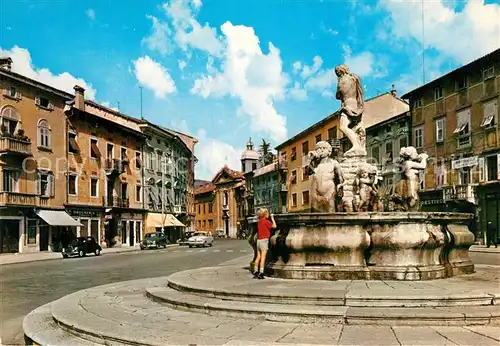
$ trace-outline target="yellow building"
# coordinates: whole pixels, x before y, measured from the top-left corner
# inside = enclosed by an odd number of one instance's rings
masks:
[[[338,130],[339,124],[338,112],[335,112],[304,130],[276,147],[278,152],[279,164],[279,168],[282,173],[282,190],[280,198],[280,210],[291,212],[305,212],[310,210],[310,193],[311,181],[307,171],[308,160],[307,155],[309,151],[314,150],[316,143],[320,141],[329,141],[334,148],[334,157],[338,151],[342,151],[339,147],[339,139],[344,135]],[[409,110],[408,104],[404,101],[396,96],[395,92],[388,92],[365,101],[365,109],[363,115],[363,121],[366,128],[383,121],[399,115]]]

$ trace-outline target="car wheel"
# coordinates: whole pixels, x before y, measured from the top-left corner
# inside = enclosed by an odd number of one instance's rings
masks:
[[[190,245],[189,244],[189,248],[192,248],[194,246]]]
[[[84,257],[85,256],[85,252],[82,250],[80,250],[79,253],[79,257]]]
[[[64,257],[62,258],[66,258],[70,257],[66,254],[61,255]]]
[[[95,255],[98,256],[100,255],[100,250],[98,249],[95,250]]]
[[[213,246],[213,242],[212,241],[209,245],[211,248]]]

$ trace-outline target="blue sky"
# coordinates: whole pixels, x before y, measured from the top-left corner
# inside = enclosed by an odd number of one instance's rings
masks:
[[[84,86],[88,97],[133,116],[140,116],[140,86],[143,86],[143,114],[148,120],[192,134],[200,140],[195,152],[198,158],[197,178],[208,179],[225,163],[235,169],[239,168],[239,157],[249,136],[257,143],[263,138],[276,145],[337,109],[338,102],[334,97],[336,81],[332,68],[346,62],[353,72],[361,76],[366,98],[388,91],[394,83],[400,95],[422,83],[422,1],[416,1],[260,0],[250,1],[219,0],[129,1],[10,1],[0,0],[0,54],[13,56],[15,71],[71,92],[75,83]],[[460,1],[424,0],[424,18],[425,76],[427,81],[500,47],[500,1]]]

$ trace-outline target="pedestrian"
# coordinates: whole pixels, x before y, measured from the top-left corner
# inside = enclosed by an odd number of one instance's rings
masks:
[[[492,243],[496,246],[494,247],[497,248],[497,240],[496,229],[491,220],[488,220],[487,225],[487,247],[489,248],[491,243]]]
[[[258,219],[259,217],[258,226],[257,251],[257,255],[255,260],[253,277],[260,279],[264,279],[264,271],[269,242],[271,228],[276,228],[276,225],[273,214],[269,215],[269,211],[265,208],[261,208],[258,212]]]

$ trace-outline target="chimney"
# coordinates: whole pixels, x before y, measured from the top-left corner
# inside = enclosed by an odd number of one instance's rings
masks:
[[[13,60],[9,57],[0,57],[0,68],[9,71],[11,71],[11,67]]]
[[[77,85],[74,86],[75,94],[75,108],[76,108],[82,111],[85,111],[85,102],[84,93],[85,89]]]
[[[397,92],[395,88],[395,86],[396,85],[392,84],[391,94],[395,97],[397,98]]]

